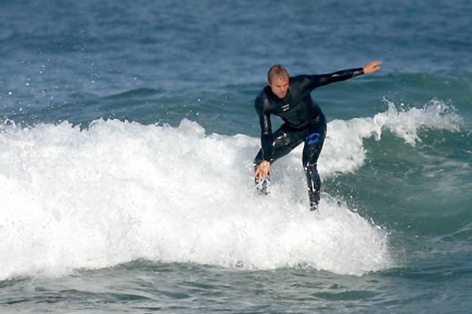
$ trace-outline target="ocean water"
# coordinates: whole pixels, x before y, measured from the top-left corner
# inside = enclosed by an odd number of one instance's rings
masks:
[[[0,2],[0,313],[470,313],[472,281],[472,55],[470,51],[472,2],[464,0],[436,1],[216,1],[212,0],[192,1],[59,1],[8,0]],[[283,63],[291,74],[325,73],[360,66],[377,59],[383,62],[381,71],[317,89],[312,94],[328,118],[328,135],[318,164],[324,186],[319,212],[309,212],[300,147],[273,165],[271,195],[259,197],[253,188],[252,161],[260,146],[259,128],[253,104],[256,94],[265,85],[266,71],[275,63]]]

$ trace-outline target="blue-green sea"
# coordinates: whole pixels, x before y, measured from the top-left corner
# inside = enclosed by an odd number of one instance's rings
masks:
[[[5,0],[0,2],[0,313],[472,313],[472,32],[472,2],[467,0],[431,1],[351,1],[331,0],[309,1],[146,0],[64,1]],[[252,162],[260,146],[260,130],[253,102],[259,90],[265,86],[267,69],[274,64],[284,64],[291,75],[325,73],[362,66],[375,59],[383,62],[379,72],[319,88],[311,94],[328,118],[328,134],[317,166],[322,178],[322,196],[319,211],[310,213],[299,146],[271,168],[271,193],[264,197],[255,193]]]

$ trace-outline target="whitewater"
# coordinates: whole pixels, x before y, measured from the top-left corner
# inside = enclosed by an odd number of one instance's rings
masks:
[[[85,128],[67,122],[27,126],[4,120],[0,129],[0,197],[3,201],[0,212],[0,280],[41,276],[63,276],[82,269],[98,269],[138,260],[175,263],[189,263],[255,270],[266,270],[290,267],[323,270],[339,274],[358,275],[399,266],[400,262],[389,248],[389,230],[361,215],[340,197],[323,193],[319,212],[309,213],[301,157],[301,146],[274,165],[270,195],[263,197],[254,192],[252,177],[252,160],[259,147],[259,139],[241,134],[231,136],[214,133],[207,135],[202,125],[184,118],[178,127],[158,123],[149,125],[126,121],[98,119]],[[390,132],[410,147],[421,141],[418,132],[423,129],[439,129],[455,132],[461,129],[462,119],[451,106],[435,100],[418,109],[386,102],[387,110],[370,117],[331,121],[328,125],[328,135],[319,162],[319,169],[323,179],[333,178],[341,174],[354,173],[370,158],[364,144],[366,139],[373,138],[381,145],[383,133]]]

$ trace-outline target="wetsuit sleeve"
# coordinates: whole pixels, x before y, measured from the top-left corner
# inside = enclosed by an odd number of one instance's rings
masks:
[[[313,90],[315,88],[332,83],[342,81],[364,74],[363,68],[355,68],[351,69],[343,70],[332,73],[316,75],[306,75],[307,80],[306,80],[304,85],[305,89],[309,90]]]
[[[262,155],[262,159],[271,162],[272,154],[273,136],[270,115],[270,113],[265,110],[267,106],[267,100],[263,95],[259,95],[255,101],[255,109],[257,113],[261,130],[261,141]]]

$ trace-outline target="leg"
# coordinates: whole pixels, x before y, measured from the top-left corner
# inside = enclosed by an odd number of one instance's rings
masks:
[[[305,140],[305,144],[303,152],[303,162],[304,170],[306,175],[307,181],[308,192],[310,204],[310,210],[313,211],[317,209],[319,204],[320,198],[321,180],[317,168],[317,161],[321,151],[324,142],[325,136],[325,131],[321,128],[308,135]]]

